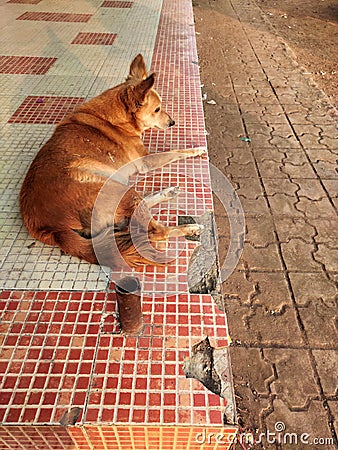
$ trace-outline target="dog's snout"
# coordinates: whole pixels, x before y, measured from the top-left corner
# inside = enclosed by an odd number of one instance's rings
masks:
[[[175,125],[175,121],[172,119],[170,119],[169,126],[170,127],[174,126]]]

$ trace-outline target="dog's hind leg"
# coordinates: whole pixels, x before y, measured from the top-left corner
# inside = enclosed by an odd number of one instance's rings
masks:
[[[162,202],[163,201],[168,201],[177,197],[179,193],[179,187],[170,187],[163,190],[152,195],[147,196],[143,201],[145,202],[148,208],[150,208]]]
[[[168,240],[171,237],[183,237],[181,236],[190,237],[195,237],[195,238],[199,237],[205,226],[198,224],[189,224],[185,225],[173,226],[166,227],[161,224],[160,223],[160,227],[155,225],[148,233],[149,235],[149,239],[151,242],[164,241]]]

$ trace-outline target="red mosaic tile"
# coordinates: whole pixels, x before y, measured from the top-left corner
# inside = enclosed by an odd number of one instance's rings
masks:
[[[66,13],[44,12],[26,12],[16,19],[17,20],[44,21],[59,22],[88,22],[92,16],[92,14],[82,14]]]
[[[39,3],[43,0],[10,0],[6,3],[24,4],[34,4],[34,5]]]
[[[113,44],[115,40],[117,35],[113,33],[102,33],[84,32],[80,32],[74,39],[71,43],[72,44],[98,45],[111,45]]]
[[[130,8],[133,6],[133,2],[125,1],[112,1],[106,0],[108,1],[104,1],[101,5],[101,7],[105,7],[120,8]]]
[[[78,105],[84,102],[84,98],[78,97],[36,96],[28,96],[19,107],[7,123],[19,123],[42,124],[58,124],[67,114],[72,112]]]

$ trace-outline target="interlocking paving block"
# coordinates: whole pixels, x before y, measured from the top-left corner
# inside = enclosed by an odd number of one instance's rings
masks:
[[[320,272],[322,269],[322,265],[316,260],[314,256],[316,251],[316,247],[314,243],[311,245],[307,243],[302,240],[296,238],[292,238],[286,243],[281,243],[281,249],[283,258],[286,266],[288,270],[293,271],[299,270],[313,272]]]
[[[292,129],[289,125],[279,124],[275,124],[268,126],[263,126],[263,124],[256,124],[249,123],[247,125],[248,133],[251,139],[252,145],[257,148],[262,147],[276,146],[276,148],[300,148],[300,145]]]
[[[285,308],[280,314],[272,310],[268,310],[262,305],[257,305],[253,307],[248,305],[241,305],[241,302],[237,299],[232,298],[227,300],[225,296],[225,308],[228,319],[229,332],[234,343],[238,345],[244,344],[246,347],[247,345],[258,346],[271,345],[284,346],[286,342],[289,345],[295,345],[300,346],[304,344],[301,332],[299,328],[296,312],[293,308],[289,307]],[[264,321],[265,326],[262,329],[261,325]]]
[[[91,33],[81,32],[75,37],[71,43],[71,44],[102,45],[111,45],[113,44],[115,40],[117,35],[114,33]]]
[[[334,151],[333,149],[314,149],[306,149],[306,152],[311,161],[314,168],[319,177],[324,180],[327,179],[336,179],[337,175],[337,168],[338,150]]]
[[[319,390],[311,364],[308,350],[296,349],[264,349],[264,354],[267,361],[274,365],[276,373],[276,379],[270,384],[271,392],[287,404],[289,408],[294,408],[303,409],[307,408],[309,403],[312,399],[316,399],[320,395]],[[297,372],[302,372],[302,384],[295,383],[293,379],[289,377],[290,370]]]
[[[259,170],[260,176],[264,178],[291,178],[295,177],[310,178],[316,178],[316,174],[313,168],[309,162],[304,150],[297,149],[272,147],[267,149],[263,148],[254,148],[253,151]]]
[[[64,97],[52,96],[28,96],[9,120],[8,123],[19,123],[42,124],[57,124],[69,113],[73,111],[78,105],[84,102],[84,98],[78,97],[70,97],[62,96]]]
[[[317,400],[312,400],[306,410],[302,411],[293,411],[281,400],[277,398],[273,402],[273,410],[264,420],[267,429],[272,433],[276,433],[275,438],[280,434],[280,440],[283,444],[283,449],[290,450],[302,446],[317,445],[316,442],[321,442],[320,447],[324,446],[328,450],[335,450],[336,447],[333,442],[331,432],[328,423],[325,408],[321,401]],[[261,442],[266,445],[266,432]],[[277,433],[276,427],[281,430]],[[270,444],[271,442],[271,434],[270,436]]]
[[[268,179],[264,178],[262,181],[264,185],[267,195],[269,204],[273,215],[277,216],[281,215],[296,216],[302,216],[303,214],[297,209],[297,205],[299,200],[296,194],[299,190],[299,186],[290,179]]]
[[[49,57],[51,58],[43,57],[7,56],[0,56],[0,73],[9,74],[34,74],[38,75],[47,73],[50,68],[55,62],[58,58]]]
[[[274,225],[271,217],[266,215],[261,215],[254,217],[247,217],[245,221],[246,228],[246,232],[245,241],[249,243],[256,248],[261,247],[265,247],[271,243],[276,242],[276,238],[274,230]]]
[[[278,240],[283,243],[286,243],[293,239],[298,239],[309,244],[313,244],[315,237],[317,233],[315,228],[313,225],[309,224],[306,218],[300,217],[283,217],[281,216],[274,219],[274,221],[278,236]]]
[[[294,127],[298,137],[304,148],[315,149],[324,149],[337,148],[337,130],[334,124],[329,124],[319,125],[315,124],[309,124],[307,125],[295,125]]]
[[[332,247],[327,244],[318,244],[317,249],[313,256],[315,260],[319,262],[324,265],[326,271],[328,272],[332,271],[333,272],[337,270],[338,252],[338,251],[337,247]]]
[[[329,218],[332,217],[336,217],[336,212],[334,208],[328,198],[323,198],[316,200],[312,200],[306,197],[300,197],[296,207],[298,211],[302,212],[305,215],[310,219],[317,219],[323,217]]]
[[[231,176],[230,178],[233,185],[234,185],[246,215],[269,215],[269,209],[263,186],[258,178],[239,178]]]
[[[337,393],[336,367],[338,359],[338,350],[313,350],[313,354],[316,362],[316,366],[319,374],[319,376],[324,393],[328,397],[334,397]]]
[[[292,306],[292,300],[284,274],[276,272],[253,272],[248,271],[244,272],[234,272],[231,277],[223,283],[224,295],[226,299],[236,298],[240,299],[241,303],[254,307],[261,306],[268,312],[272,314],[278,314],[287,306]]]
[[[279,256],[277,244],[273,243],[269,244],[265,247],[261,247],[257,248],[253,246],[249,243],[245,243],[240,263],[239,264],[241,268],[247,267],[252,270],[265,271],[273,270],[274,271],[282,271],[283,267]]]
[[[257,177],[257,170],[253,159],[251,153],[245,153],[239,149],[234,149],[232,155],[228,159],[228,165],[223,168],[221,164],[218,166],[222,168],[224,174],[233,176],[237,178],[248,178],[253,179],[251,178]]]
[[[335,302],[336,290],[335,284],[329,280],[324,271],[319,273],[290,273],[290,280],[296,303],[301,306],[306,306],[308,302],[314,301],[314,305],[317,301],[322,300],[325,304],[334,306]],[[307,286],[312,286],[310,291]]]
[[[299,179],[295,176],[292,180],[292,182],[298,185],[299,189],[297,193],[299,197],[304,197],[310,200],[314,200],[315,201],[320,200],[327,197],[325,191],[322,186],[321,182],[318,179],[314,180]]]
[[[332,218],[323,218],[317,219],[309,219],[308,221],[316,230],[316,235],[314,238],[316,243],[323,243],[330,247],[334,248],[336,242],[338,238],[338,230],[336,226],[336,219]]]
[[[43,21],[60,22],[76,22],[85,23],[89,21],[93,14],[83,14],[67,13],[45,12],[39,12],[33,11],[31,12],[27,12],[18,17],[17,20]]]
[[[250,379],[251,388],[255,395],[260,395],[267,396],[269,393],[269,386],[271,382],[275,377],[273,368],[271,362],[262,357],[262,353],[260,349],[235,347],[231,349],[231,359],[234,367],[238,367],[241,361],[245,360],[246,364],[241,366],[243,371],[234,374],[234,384],[242,386],[247,386],[247,380]]]
[[[332,348],[332,343],[336,342],[336,338],[337,332],[336,328],[337,314],[337,300],[330,301],[326,301],[321,298],[317,298],[308,301],[305,308],[299,308],[299,314],[305,330],[309,344],[317,348],[328,349]]]

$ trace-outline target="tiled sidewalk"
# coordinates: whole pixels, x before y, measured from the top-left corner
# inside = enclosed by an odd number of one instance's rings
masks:
[[[25,173],[33,157],[63,116],[81,102],[118,83],[126,77],[131,60],[139,51],[143,54],[149,67],[158,74],[156,85],[168,110],[175,118],[177,125],[166,133],[148,132],[144,141],[152,152],[206,145],[191,2],[187,0],[138,0],[131,2],[94,0],[90,1],[12,0],[1,2],[0,74],[2,107],[0,115],[1,145],[1,257],[0,390],[0,449],[24,448],[62,449],[201,448],[195,437],[209,426],[208,432],[235,432],[234,426],[223,430],[224,413],[233,407],[231,394],[227,402],[207,390],[197,381],[186,378],[182,370],[183,359],[190,354],[191,347],[208,335],[214,347],[226,347],[228,343],[226,316],[216,306],[210,294],[188,294],[187,267],[196,243],[179,240],[176,245],[179,256],[176,265],[164,271],[147,269],[136,275],[141,279],[145,328],[141,337],[125,337],[115,331],[115,297],[112,281],[128,273],[108,273],[106,269],[88,265],[30,238],[22,224],[18,208],[18,193]],[[200,215],[213,208],[207,159],[183,162],[134,180],[139,191],[148,193],[170,186],[180,186],[182,192],[176,200],[153,209],[154,214],[166,223],[174,223],[179,215]],[[66,429],[57,425],[61,422],[71,423],[66,414],[78,413],[77,425]],[[214,440],[204,448],[215,448]]]

